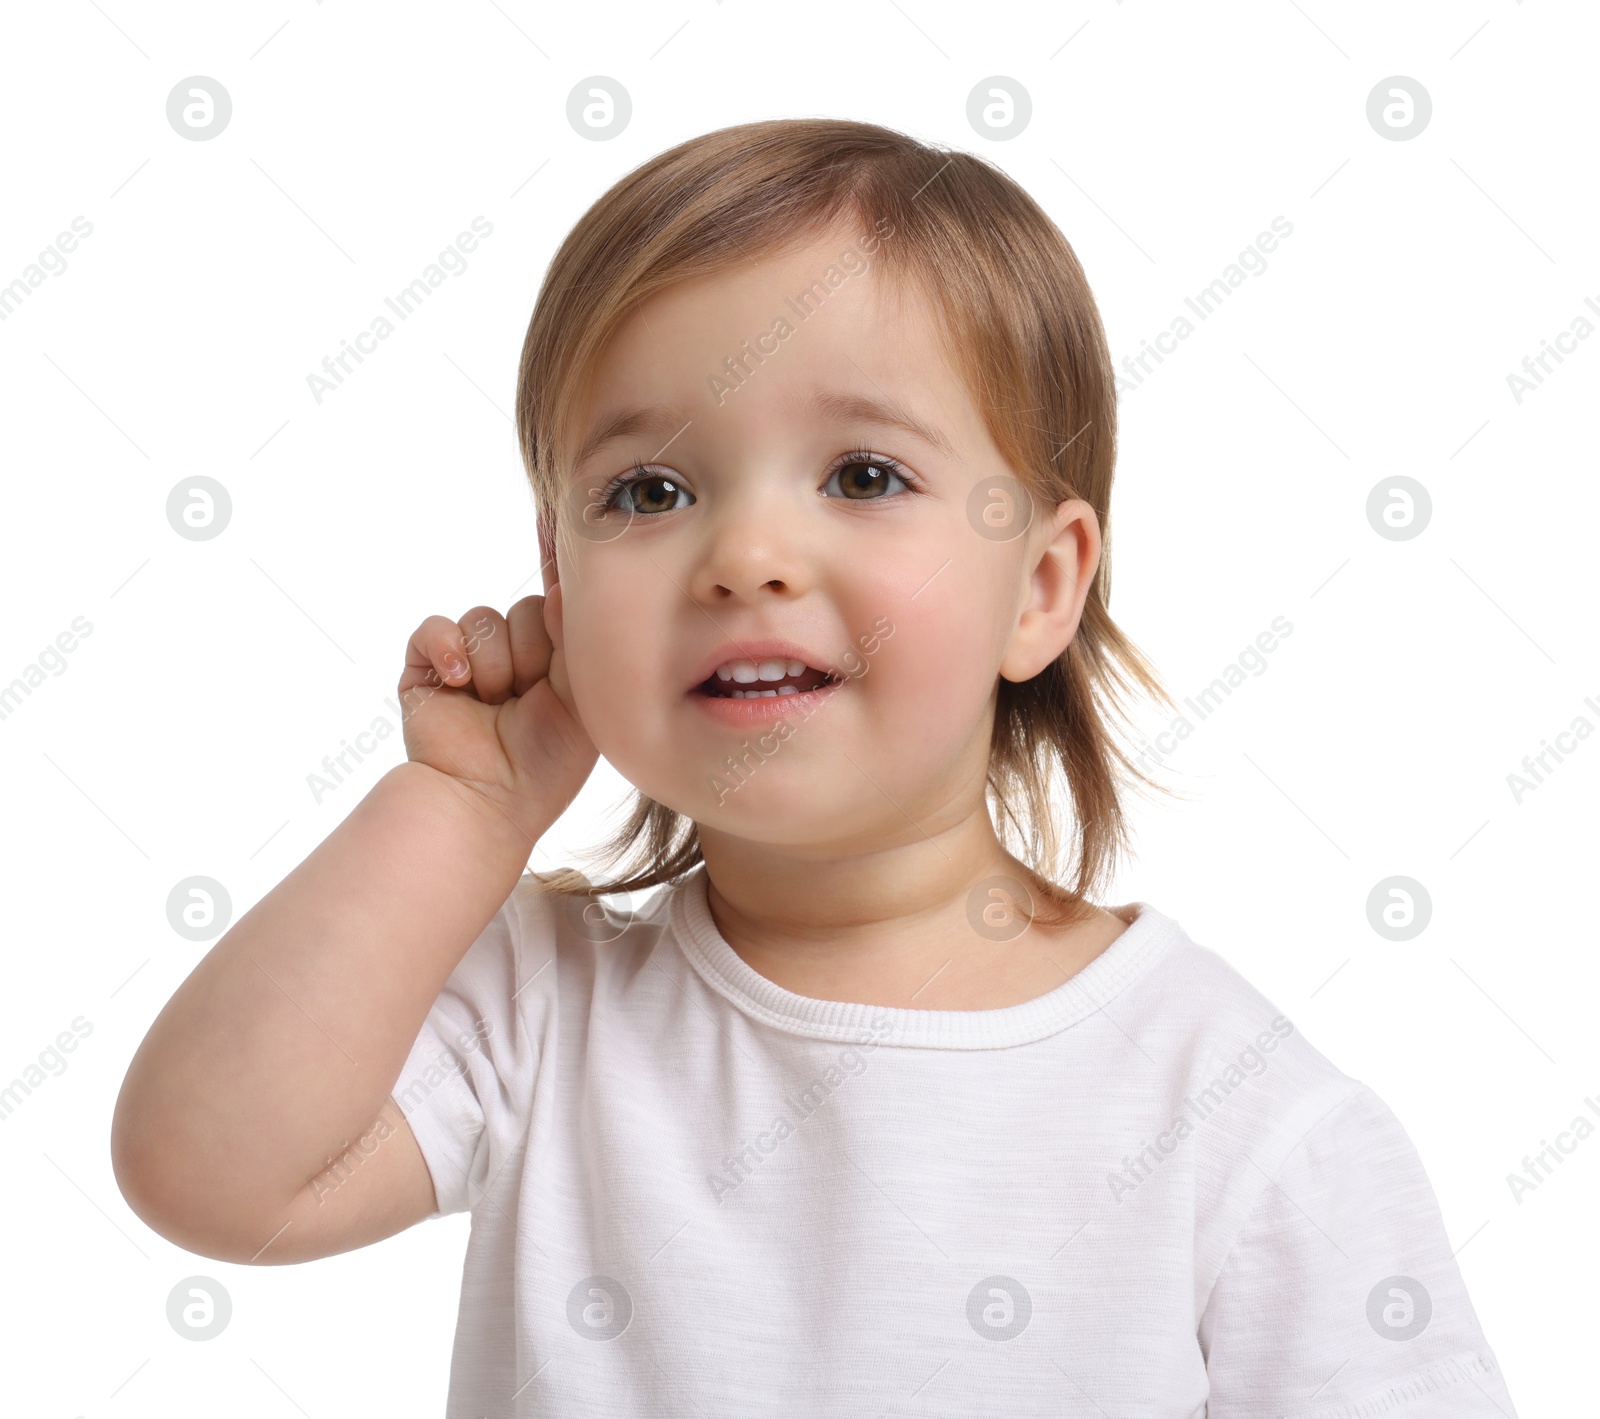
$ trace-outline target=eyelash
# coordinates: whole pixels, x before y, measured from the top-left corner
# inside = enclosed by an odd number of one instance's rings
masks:
[[[906,491],[923,492],[921,481],[896,459],[868,448],[860,448],[841,455],[831,464],[823,481],[824,485],[845,468],[857,463],[866,463],[899,477],[906,485]],[[615,477],[598,494],[598,506],[607,511],[612,510],[617,495],[625,488],[639,482],[666,476],[652,471],[648,465],[638,464]],[[891,493],[884,498],[864,499],[848,499],[859,502],[885,501],[896,495]]]
[[[924,491],[920,480],[896,459],[886,454],[875,453],[870,447],[863,447],[842,455],[830,465],[825,482],[831,481],[836,474],[855,463],[866,463],[899,477],[906,485],[907,491],[918,492]],[[887,499],[866,499],[853,501],[884,501]]]

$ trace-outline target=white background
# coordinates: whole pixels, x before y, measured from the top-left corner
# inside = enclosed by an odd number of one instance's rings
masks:
[[[517,356],[548,257],[589,203],[635,164],[688,136],[751,118],[824,114],[876,121],[998,160],[1060,223],[1087,270],[1119,360],[1168,324],[1277,215],[1295,228],[1257,275],[1122,404],[1111,609],[1179,696],[1194,696],[1280,615],[1294,632],[1168,762],[1190,802],[1136,807],[1139,851],[1108,901],[1150,900],[1235,964],[1328,1056],[1388,1100],[1421,1150],[1476,1307],[1524,1419],[1566,1414],[1591,1393],[1600,1136],[1518,1203],[1506,1178],[1600,1096],[1592,887],[1600,739],[1590,738],[1518,803],[1506,776],[1579,715],[1600,727],[1594,605],[1596,340],[1589,340],[1518,404],[1505,377],[1600,296],[1595,188],[1597,16],[1581,0],[1431,4],[1069,0],[1051,8],[897,0],[791,5],[709,0],[585,7],[488,0],[436,7],[283,2],[227,7],[105,2],[6,8],[3,285],[81,215],[94,233],[0,325],[4,491],[0,685],[21,674],[80,615],[94,630],[0,726],[8,970],[0,1007],[0,1087],[82,1015],[93,1032],[0,1126],[7,1262],[0,1409],[37,1416],[440,1414],[468,1219],[456,1215],[362,1251],[295,1268],[224,1266],[174,1248],[129,1213],[110,1174],[108,1120],[127,1062],[160,1007],[208,948],[175,935],[164,908],[174,883],[200,873],[226,884],[236,917],[300,861],[402,752],[398,735],[318,804],[306,776],[385,709],[415,624],[539,591],[533,517],[510,422]],[[319,406],[305,380],[479,214],[495,226],[468,264]],[[167,123],[166,95],[189,75],[214,77],[232,95],[232,122],[212,141],[187,142]],[[1367,93],[1390,75],[1413,76],[1432,94],[1432,123],[1409,142],[1383,139],[1366,121]],[[185,541],[166,522],[168,491],[200,473],[229,489],[233,520],[214,541]],[[193,1274],[221,1281],[235,1308],[222,1336],[195,1344],[167,1324],[167,1293]],[[1424,883],[1434,907],[1426,932],[1396,944],[1368,926],[1368,891],[1396,873]],[[634,117],[613,141],[586,141],[566,121],[568,91],[598,73],[627,87]],[[1379,537],[1365,515],[1374,484],[1402,473],[1428,488],[1433,520],[1408,542]],[[1020,137],[996,143],[968,125],[967,94],[991,74],[1026,86],[1034,117]],[[595,842],[625,786],[602,765],[536,866]]]

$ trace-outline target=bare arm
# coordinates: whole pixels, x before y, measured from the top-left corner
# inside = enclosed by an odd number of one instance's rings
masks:
[[[535,842],[559,815],[593,765],[593,753],[544,677],[551,657],[518,605],[508,633],[483,652],[406,725],[411,761],[392,769],[313,852],[218,941],[159,1013],[129,1067],[114,1113],[111,1142],[114,1173],[128,1203],[153,1229],[192,1252],[230,1261],[292,1262],[364,1245],[412,1224],[435,1209],[431,1178],[390,1092],[430,1007],[453,969],[513,890]],[[431,617],[412,644],[447,635],[457,624]],[[513,641],[534,647],[519,658],[513,683]],[[423,757],[459,767],[459,776],[436,768]]]
[[[320,846],[220,939],[162,1010],[130,1064],[113,1121],[112,1149],[118,1180],[131,1205],[151,1226],[187,1248],[228,1260],[247,1260],[291,1216],[291,1206],[315,1176],[372,1130],[426,1014],[455,965],[510,894],[527,860],[532,840],[513,824],[470,802],[457,785],[425,764],[406,763],[390,771]],[[354,1173],[382,1171],[395,1139],[383,1140]],[[310,1203],[318,1210],[358,1181],[352,1176]],[[291,1249],[295,1239],[286,1233],[276,1250]]]

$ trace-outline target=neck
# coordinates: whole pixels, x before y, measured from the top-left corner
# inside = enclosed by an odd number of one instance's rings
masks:
[[[1037,928],[1012,934],[974,928],[974,912],[1001,910],[1015,888],[989,893],[984,879],[1001,878],[1030,893],[1036,909],[1043,905],[1040,880],[1001,846],[982,800],[905,831],[896,839],[801,850],[702,830],[701,845],[708,877],[708,904],[718,929],[736,953],[758,973],[801,995],[923,1008],[965,1008],[978,980],[1028,999],[1064,977],[1036,954],[1047,946],[1059,954],[1060,937],[1048,938]],[[1015,981],[1009,988],[993,983],[997,972]]]

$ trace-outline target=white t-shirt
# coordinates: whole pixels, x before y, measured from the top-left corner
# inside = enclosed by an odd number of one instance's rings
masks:
[[[746,965],[715,929],[702,865],[629,918],[544,892],[529,875],[462,959],[428,1016],[393,1092],[420,1143],[443,1213],[472,1210],[447,1419],[523,1416],[1070,1415],[1097,1419],[1515,1419],[1511,1401],[1451,1256],[1436,1200],[1409,1136],[1373,1091],[1340,1072],[1231,966],[1145,902],[1116,909],[1130,924],[1108,949],[1057,989],[1023,1004],[983,1011],[915,1010],[816,1000],[787,992]]]

